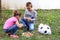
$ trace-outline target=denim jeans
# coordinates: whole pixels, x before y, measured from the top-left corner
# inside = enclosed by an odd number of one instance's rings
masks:
[[[5,34],[6,33],[9,33],[13,35],[14,33],[15,35],[15,31],[16,32],[18,28],[17,25],[14,25],[12,26],[8,29],[4,29]]]
[[[29,22],[26,20],[22,18],[20,20],[20,24],[21,22],[24,26],[24,30],[30,31],[34,30],[34,23],[30,22]]]

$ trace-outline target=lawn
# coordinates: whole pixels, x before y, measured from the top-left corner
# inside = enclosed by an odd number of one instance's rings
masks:
[[[57,9],[53,10],[37,10],[37,19],[35,25],[35,29],[33,33],[34,35],[33,36],[29,38],[23,37],[21,36],[22,30],[23,29],[19,29],[16,33],[17,33],[18,36],[19,34],[19,38],[17,39],[13,39],[8,37],[3,31],[3,25],[6,19],[12,16],[13,15],[12,10],[2,10],[2,19],[0,21],[0,40],[60,40],[60,10],[55,10]],[[37,30],[38,26],[40,23],[49,24],[47,25],[51,26],[52,34],[50,35],[45,35],[39,34]],[[23,17],[24,11],[25,10],[20,10],[18,11],[22,13],[22,17]]]

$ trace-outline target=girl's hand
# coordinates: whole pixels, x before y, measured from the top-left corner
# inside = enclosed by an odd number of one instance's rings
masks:
[[[23,24],[20,24],[17,20],[16,24],[18,28],[24,27],[23,26]]]
[[[20,25],[19,28],[23,27],[23,24],[18,24]]]

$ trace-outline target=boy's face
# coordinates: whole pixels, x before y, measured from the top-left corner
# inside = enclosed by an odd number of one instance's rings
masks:
[[[32,9],[32,5],[30,3],[28,7],[27,5],[27,8],[30,12]]]

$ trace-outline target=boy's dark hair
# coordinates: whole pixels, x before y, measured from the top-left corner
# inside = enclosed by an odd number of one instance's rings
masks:
[[[21,13],[20,13],[16,11],[18,10],[14,11],[14,16],[21,16]]]
[[[31,2],[27,2],[26,5],[27,8],[29,5],[30,3],[32,8],[32,3]]]

